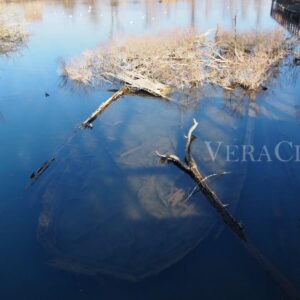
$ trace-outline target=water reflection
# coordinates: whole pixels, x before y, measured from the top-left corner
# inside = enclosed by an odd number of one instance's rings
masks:
[[[232,20],[237,14],[238,18],[238,27],[244,28],[246,25],[256,28],[265,25],[264,15],[269,4],[269,0],[246,0],[242,1],[234,0],[163,0],[144,0],[130,1],[126,0],[122,1],[112,0],[53,0],[39,1],[17,0],[13,1],[7,0],[0,0],[0,4],[9,4],[17,6],[23,10],[26,20],[30,22],[34,22],[41,21],[46,12],[44,7],[62,7],[69,18],[77,18],[87,14],[91,21],[98,24],[104,20],[110,20],[110,35],[119,34],[125,29],[130,31],[132,26],[142,26],[149,28],[164,25],[166,21],[177,22],[176,26],[180,26],[205,29],[207,25],[215,26],[219,23],[228,26],[232,26]],[[215,24],[211,24],[213,19]],[[178,18],[180,15],[180,23]],[[210,24],[206,24],[208,20]]]
[[[53,265],[66,270],[93,275],[100,273],[135,280],[157,273],[178,261],[187,253],[196,247],[211,230],[214,223],[212,213],[204,202],[184,201],[192,184],[186,188],[183,174],[161,171],[154,152],[155,148],[170,149],[177,146],[175,125],[176,110],[168,108],[158,110],[155,120],[150,112],[160,105],[159,100],[140,100],[145,105],[138,104],[135,100],[123,99],[129,103],[108,110],[93,132],[85,131],[80,133],[64,151],[55,164],[53,169],[45,178],[41,190],[44,206],[39,223],[39,238],[54,258]],[[164,116],[165,120],[161,127],[153,126]],[[127,114],[126,110],[134,105],[134,112]],[[111,123],[110,120],[124,120],[119,123]],[[144,105],[149,106],[147,115]],[[150,125],[152,135],[148,135]]]
[[[231,203],[230,209],[245,225],[263,252],[295,282],[299,284],[299,208],[299,168],[297,164],[258,165],[227,164],[222,152],[216,162],[211,162],[202,142],[207,139],[229,143],[276,143],[284,138],[299,143],[299,84],[291,85],[284,74],[275,80],[276,84],[250,102],[244,96],[240,99],[215,91],[201,101],[194,101],[190,109],[179,109],[150,98],[128,96],[111,106],[97,122],[93,131],[86,132],[62,151],[55,165],[45,175],[45,185],[38,183],[32,187],[39,189],[39,195],[58,206],[52,207],[55,217],[48,241],[58,247],[59,252],[49,252],[55,257],[64,257],[56,262],[60,267],[83,271],[82,265],[95,264],[105,272],[110,267],[139,275],[159,265],[161,270],[167,266],[151,259],[156,255],[171,264],[193,248],[198,242],[202,244],[171,269],[143,283],[133,285],[107,280],[99,284],[85,278],[54,271],[45,263],[49,258],[36,241],[36,223],[40,207],[32,210],[31,194],[24,192],[28,177],[70,133],[72,129],[96,108],[101,100],[110,96],[106,88],[85,94],[58,87],[57,57],[69,58],[87,48],[95,47],[100,39],[122,33],[143,33],[149,30],[160,30],[194,26],[201,31],[213,27],[218,23],[227,28],[232,27],[232,19],[237,12],[239,29],[268,28],[278,25],[270,18],[270,1],[224,1],[218,0],[164,1],[16,1],[10,6],[26,12],[33,34],[26,53],[12,64],[1,61],[2,75],[0,81],[1,111],[9,122],[0,128],[3,141],[0,146],[2,161],[0,171],[2,198],[0,203],[1,217],[1,295],[3,299],[56,299],[60,297],[67,299],[132,299],[142,297],[146,299],[224,299],[283,299],[277,289],[239,247],[226,231],[216,239],[213,229],[218,229],[217,219],[198,193],[183,206],[177,204],[188,197],[195,185],[173,167],[160,167],[154,154],[155,150],[183,153],[184,135],[194,116],[200,122],[193,153],[205,175],[217,171],[232,171],[230,175],[218,179],[211,185],[225,203]],[[139,250],[134,260],[130,260],[129,248]],[[50,101],[44,101],[43,93],[46,89],[51,95]],[[139,260],[143,261],[143,271],[132,264]],[[46,225],[48,220],[41,215],[40,222]],[[111,30],[112,14],[116,25]],[[147,240],[139,235],[147,231]],[[235,282],[244,284],[230,288]],[[282,88],[276,88],[278,82],[282,82]],[[176,248],[180,240],[183,248]],[[57,288],[49,290],[49,283]],[[155,222],[161,225],[162,230],[155,226]],[[83,262],[79,268],[75,261]],[[153,241],[154,248],[147,247]],[[164,241],[170,242],[170,250]],[[74,260],[68,265],[68,257]],[[159,249],[165,252],[157,255]],[[143,244],[150,252],[144,251]]]
[[[178,261],[198,245],[215,227],[217,220],[212,209],[199,193],[196,198],[189,196],[195,184],[181,172],[170,167],[160,166],[155,150],[162,152],[181,150],[185,142],[178,115],[178,106],[151,97],[147,99],[126,97],[122,101],[108,108],[95,125],[94,130],[81,132],[60,154],[52,169],[39,184],[39,198],[43,198],[44,208],[39,219],[39,238],[54,259],[53,265],[64,270],[93,275],[101,273],[129,279],[137,280],[161,271]],[[214,102],[223,102],[215,98],[210,104],[208,103],[199,116],[201,122],[199,140],[194,143],[193,150],[197,161],[207,175],[212,173],[225,171],[233,173],[210,184],[221,198],[230,205],[232,212],[236,208],[245,179],[246,165],[228,164],[221,152],[216,161],[212,162],[203,140],[217,141],[221,139],[226,143],[243,143],[249,131],[249,126],[243,127],[239,126],[245,119],[251,121],[247,102],[240,102],[245,112],[246,118],[237,118],[231,114],[231,110],[220,110],[216,108]],[[187,118],[183,122],[186,129]]]

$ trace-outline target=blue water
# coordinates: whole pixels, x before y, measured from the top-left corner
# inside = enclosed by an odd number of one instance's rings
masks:
[[[299,146],[300,102],[299,67],[293,70],[284,65],[276,78],[267,84],[268,90],[260,92],[255,101],[243,96],[239,99],[232,98],[217,89],[209,93],[186,108],[150,97],[128,95],[111,106],[95,123],[93,131],[79,132],[72,141],[57,153],[57,149],[95,108],[112,94],[107,87],[83,90],[64,84],[59,75],[60,61],[71,58],[112,38],[134,34],[154,33],[193,26],[201,32],[217,26],[231,30],[236,14],[238,30],[262,30],[280,27],[270,16],[271,0],[224,1],[101,1],[27,1],[1,2],[5,10],[18,12],[30,34],[28,45],[19,52],[0,59],[0,163],[0,295],[1,299],[184,299],[286,299],[285,295],[250,255],[198,192],[187,202],[190,209],[196,206],[203,210],[204,225],[199,230],[191,251],[157,274],[136,283],[101,274],[92,277],[64,271],[49,265],[53,255],[38,238],[38,221],[43,208],[43,198],[54,202],[54,215],[58,222],[58,245],[63,245],[68,253],[83,260],[93,256],[84,248],[78,255],[72,239],[77,233],[85,230],[93,220],[98,220],[103,206],[112,211],[122,202],[132,220],[137,217],[136,208],[142,206],[150,218],[149,229],[156,218],[161,220],[161,206],[152,207],[147,197],[153,189],[140,190],[143,180],[158,178],[158,182],[167,182],[171,191],[183,192],[186,197],[194,187],[194,183],[172,165],[160,165],[155,155],[155,150],[175,152],[182,157],[185,143],[184,137],[194,118],[199,121],[193,151],[196,161],[206,175],[226,170],[232,173],[211,182],[212,186],[224,202],[231,204],[230,209],[236,219],[242,221],[254,245],[300,290],[300,246],[299,161],[281,162],[275,159],[271,162],[226,162],[224,148],[219,154],[215,163],[210,160],[204,141],[221,142],[225,144],[253,144],[258,153],[264,144],[272,151],[277,143],[284,140]],[[119,236],[112,241],[117,245],[128,242],[127,236],[122,240],[122,222],[115,218],[111,224],[106,222],[101,236]],[[56,152],[57,160],[33,186],[28,187],[30,174],[38,168]],[[184,217],[166,218],[171,229],[181,228],[178,238],[186,237]],[[283,153],[284,159],[295,154],[295,149],[286,146]],[[162,233],[157,227],[153,233],[153,243]],[[123,258],[120,250],[113,262],[107,259],[108,265]],[[168,235],[162,248],[175,239]],[[96,248],[100,245],[96,235],[92,236]],[[140,250],[135,256],[143,260],[143,254]],[[80,199],[73,204],[69,199]],[[133,191],[139,191],[140,200]],[[51,97],[43,96],[47,90]],[[151,237],[146,240],[151,247]]]

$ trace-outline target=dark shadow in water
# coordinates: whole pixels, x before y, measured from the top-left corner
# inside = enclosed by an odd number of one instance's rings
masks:
[[[281,25],[285,28],[291,33],[298,36],[300,35],[300,3],[299,1],[287,0],[274,0],[272,1],[271,12],[271,16]]]

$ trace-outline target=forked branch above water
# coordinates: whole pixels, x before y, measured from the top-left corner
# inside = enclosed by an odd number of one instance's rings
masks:
[[[210,187],[207,182],[208,176],[204,176],[199,169],[194,159],[191,154],[191,145],[195,138],[193,134],[199,123],[194,119],[191,127],[188,132],[186,145],[185,148],[185,162],[182,162],[179,157],[173,154],[162,154],[157,151],[155,152],[161,159],[164,162],[172,163],[181,169],[192,177],[197,184],[199,188],[212,205],[222,217],[223,220],[241,239],[246,240],[245,233],[244,235],[243,225],[236,221],[230,212],[226,209],[227,205],[223,204],[216,194]]]
[[[197,186],[206,198],[221,216],[223,221],[229,228],[239,239],[248,252],[261,266],[270,276],[275,283],[279,286],[286,295],[288,299],[300,299],[299,293],[295,287],[290,283],[287,277],[283,274],[265,257],[259,251],[246,236],[246,233],[242,224],[237,221],[232,215],[227,208],[228,205],[223,204],[216,194],[209,186],[207,182],[208,179],[217,175],[222,175],[228,172],[224,172],[220,174],[213,174],[205,177],[201,172],[191,154],[191,146],[194,139],[193,133],[198,126],[198,122],[194,119],[191,127],[188,132],[186,145],[185,148],[185,162],[182,162],[179,157],[173,154],[162,154],[157,151],[155,152],[160,158],[162,162],[166,162],[174,164],[186,173],[196,182]],[[187,201],[196,190],[196,188],[194,188],[191,194],[184,200]]]

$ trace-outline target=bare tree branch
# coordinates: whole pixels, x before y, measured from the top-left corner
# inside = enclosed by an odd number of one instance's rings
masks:
[[[191,149],[191,144],[193,140],[193,133],[197,126],[198,126],[198,122],[193,118],[193,124],[188,132],[186,145],[185,148],[185,158],[186,164],[181,161],[179,157],[173,154],[167,154],[163,155],[156,151],[156,153],[162,160],[167,162],[172,163],[181,169],[192,177],[197,184],[199,188],[211,204],[218,212],[222,217],[223,220],[242,240],[246,241],[246,237],[243,230],[243,226],[237,221],[235,219],[227,209],[226,210],[227,205],[222,203],[221,201],[211,188],[209,186],[206,181],[209,178],[218,174],[213,174],[207,177],[203,176],[198,167],[195,161],[192,157],[190,153]]]
[[[189,200],[198,188],[221,216],[223,221],[240,240],[247,250],[252,256],[265,270],[271,277],[281,288],[289,299],[300,299],[299,292],[279,270],[265,257],[258,250],[249,240],[246,236],[243,225],[235,219],[227,209],[228,204],[223,204],[216,194],[207,184],[207,180],[212,177],[220,175],[228,174],[228,172],[224,172],[219,174],[214,174],[204,177],[198,168],[196,163],[190,154],[190,150],[193,139],[192,134],[198,124],[194,118],[194,123],[188,132],[187,141],[185,149],[185,158],[186,164],[182,162],[175,154],[160,154],[157,150],[156,153],[162,160],[177,166],[189,175],[197,184],[197,185],[183,202],[185,202]]]
[[[189,194],[183,202],[186,203],[198,190],[199,192],[199,188],[198,183]]]
[[[188,166],[179,159],[178,156],[177,156],[173,154],[164,154],[166,155],[161,154],[157,151],[156,150],[156,154],[160,157],[162,162],[172,163],[174,164],[184,171],[188,173],[189,173],[190,170]]]
[[[190,167],[189,163],[191,162],[192,158],[190,154],[191,146],[191,144],[194,138],[193,137],[193,131],[197,128],[198,124],[198,123],[194,118],[193,120],[193,124],[191,128],[190,128],[188,132],[186,145],[185,150],[185,160],[186,162]]]
[[[81,124],[81,128],[92,128],[93,126],[92,124],[97,118],[110,104],[129,92],[129,87],[125,85],[125,86],[114,94],[108,99],[99,106],[96,111],[95,111]]]
[[[223,173],[218,173],[212,174],[208,176],[207,176],[201,180],[203,181],[201,182],[207,181],[205,180],[209,179],[213,177],[217,177],[229,174],[232,172],[221,172]]]

